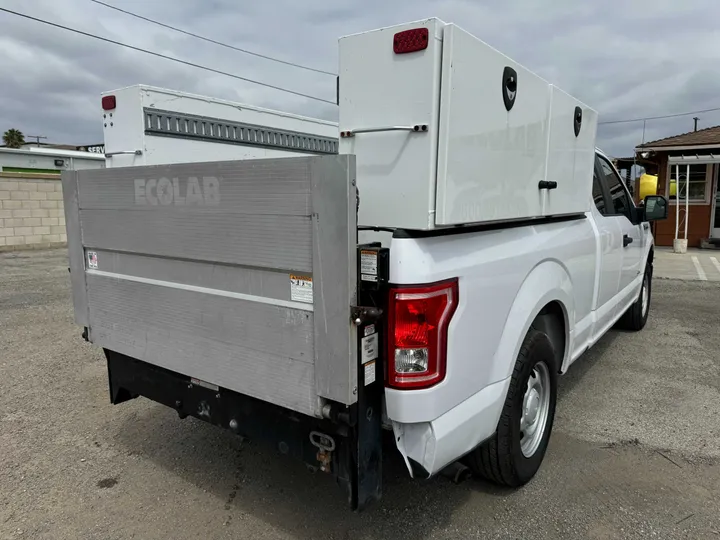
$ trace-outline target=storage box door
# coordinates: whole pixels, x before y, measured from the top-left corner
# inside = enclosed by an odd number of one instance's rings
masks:
[[[597,127],[597,113],[593,110],[556,87],[551,85],[551,103],[550,110],[548,156],[546,180],[557,183],[557,187],[546,191],[546,198],[544,214],[548,216],[586,212],[590,209],[596,133]]]
[[[341,133],[359,131],[351,137],[341,137],[339,149],[340,154],[356,154],[358,166],[357,172],[360,201],[358,225],[426,229],[432,221],[431,212],[434,203],[440,81],[441,37],[443,22],[432,19],[341,38],[339,42],[340,71],[339,80],[339,128]],[[396,46],[395,35],[407,31],[416,31],[417,35],[407,35],[408,39],[417,41],[419,50],[409,51],[400,35]],[[427,125],[427,131],[415,132],[390,128],[406,127]],[[370,132],[361,132],[368,129],[378,130]]]
[[[454,25],[447,25],[444,29],[438,165],[436,224],[441,225],[528,218],[541,215],[543,198],[537,184],[545,175],[549,91],[548,83],[483,42]]]
[[[106,167],[111,168],[133,166],[141,166],[146,164],[145,136],[143,122],[143,103],[141,89],[137,86],[125,88],[103,93],[101,97],[115,96],[114,108],[106,110],[100,107],[102,102],[98,99],[98,120],[102,114],[103,131],[103,138],[106,156]],[[112,105],[112,99],[108,105]]]

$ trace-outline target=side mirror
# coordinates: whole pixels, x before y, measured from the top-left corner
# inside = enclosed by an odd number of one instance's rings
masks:
[[[644,200],[644,221],[652,221],[663,220],[668,217],[668,201],[664,196],[656,195],[647,195]]]

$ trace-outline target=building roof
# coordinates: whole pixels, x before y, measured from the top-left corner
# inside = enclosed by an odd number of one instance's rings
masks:
[[[60,144],[40,142],[30,141],[26,141],[22,147],[23,149],[36,148],[51,148],[65,150],[77,150],[77,145],[72,145]]]
[[[3,147],[0,150],[0,154],[9,154],[38,155],[62,158],[75,158],[79,159],[104,161],[105,157],[104,154],[77,151],[73,150],[65,150],[53,148],[32,147],[28,148],[14,149]]]
[[[708,146],[716,145],[720,148],[720,126],[714,126],[708,128],[697,130],[649,142],[640,145],[636,148],[655,148],[659,149],[669,147]]]
[[[64,144],[50,143],[30,141],[26,141],[21,147],[20,149],[42,148],[47,149],[67,150],[74,151],[87,151],[87,147],[103,146],[103,143],[91,145],[76,145]],[[5,144],[0,144],[0,148],[8,148]]]

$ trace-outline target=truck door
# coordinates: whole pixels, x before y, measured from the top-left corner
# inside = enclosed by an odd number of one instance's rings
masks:
[[[609,197],[608,206],[608,218],[616,221],[622,232],[622,265],[618,290],[620,294],[619,301],[622,306],[631,298],[636,296],[640,282],[632,286],[642,272],[642,255],[644,251],[644,236],[642,232],[642,224],[633,224],[631,220],[633,203],[628,191],[615,169],[605,157],[598,155],[599,173],[605,185]]]
[[[594,332],[603,331],[613,320],[616,312],[617,294],[620,282],[622,267],[623,248],[622,243],[622,231],[618,221],[613,214],[601,177],[600,167],[596,165],[593,177],[593,198],[595,207],[592,212],[594,220],[598,229],[598,269],[599,269],[596,304],[594,308],[597,312],[597,325]]]

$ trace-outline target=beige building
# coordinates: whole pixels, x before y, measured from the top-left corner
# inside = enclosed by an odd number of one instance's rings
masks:
[[[0,251],[64,246],[66,242],[65,223],[60,174],[0,173]]]
[[[27,145],[20,149],[0,148],[0,251],[64,246],[66,241],[64,213],[61,184],[61,171],[104,168],[105,163],[104,155],[98,151],[94,152],[80,151],[63,148],[35,147]]]

